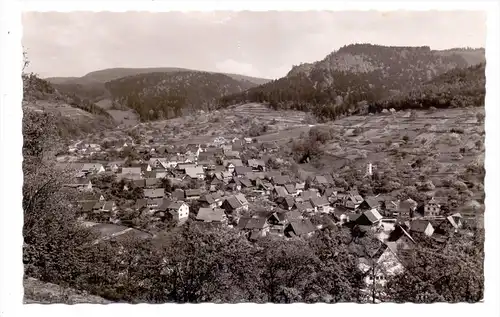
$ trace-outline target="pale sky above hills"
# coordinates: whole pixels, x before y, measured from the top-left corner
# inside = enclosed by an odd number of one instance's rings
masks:
[[[486,42],[486,16],[484,12],[397,11],[389,13],[375,12],[269,12],[158,13],[136,12],[115,13],[109,12],[75,12],[69,13],[47,12],[23,12],[23,44],[27,50],[31,65],[29,69],[43,77],[64,76],[81,76],[95,70],[117,67],[175,67],[243,74],[256,77],[277,78],[284,76],[294,65],[323,59],[326,55],[344,45],[355,43],[366,43],[403,46],[418,46],[427,45],[434,49],[443,49],[455,47],[484,47]]]

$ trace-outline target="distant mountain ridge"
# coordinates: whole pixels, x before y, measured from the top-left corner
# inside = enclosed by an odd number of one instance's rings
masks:
[[[139,74],[121,78],[105,83],[105,88],[109,92],[114,103],[134,109],[142,120],[151,120],[172,118],[186,114],[193,111],[214,109],[218,99],[225,95],[242,92],[256,85],[248,80],[237,80],[225,74],[193,71],[179,71],[177,72],[160,72]]]
[[[293,66],[289,73],[284,77],[250,89],[243,93],[223,97],[220,101],[221,106],[244,102],[267,102],[274,108],[294,109],[313,112],[318,116],[332,119],[338,116],[356,111],[360,104],[372,103],[417,86],[451,70],[459,68],[466,68],[475,64],[485,61],[484,49],[453,49],[441,51],[432,50],[427,46],[416,47],[386,46],[367,44],[351,44],[329,54],[320,61]]]
[[[148,73],[173,72],[206,72],[208,71],[202,71],[184,68],[172,67],[155,67],[151,68],[110,68],[91,72],[81,77],[50,77],[45,79],[54,84],[87,84],[96,82],[103,83],[125,77]],[[259,78],[237,74],[214,72],[208,72],[209,73],[220,73],[229,76],[236,80],[245,80],[257,85],[264,84],[272,80],[263,78]]]
[[[162,118],[169,118],[185,114],[189,110],[207,109],[208,105],[227,93],[232,94],[269,82],[271,80],[236,74],[226,74],[214,72],[207,72],[174,67],[162,67],[158,68],[113,68],[100,70],[89,73],[81,77],[54,77],[45,79],[60,92],[78,99],[87,99],[98,104],[101,101],[110,102],[119,110],[126,106],[138,113],[141,120],[152,120]],[[190,84],[183,85],[178,81],[190,78]],[[197,90],[202,91],[197,97]],[[163,83],[157,82],[160,77]],[[202,86],[198,85],[197,80],[199,80]],[[152,86],[147,88],[144,83]],[[173,86],[168,88],[167,84]]]

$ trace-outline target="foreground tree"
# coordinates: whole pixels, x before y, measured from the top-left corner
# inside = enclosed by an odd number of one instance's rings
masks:
[[[388,284],[388,295],[391,300],[398,302],[434,302],[438,301],[449,302],[477,302],[483,299],[484,293],[484,237],[482,231],[478,229],[473,237],[466,235],[455,235],[445,246],[419,245],[413,250],[401,254],[405,264],[405,271],[391,279]]]

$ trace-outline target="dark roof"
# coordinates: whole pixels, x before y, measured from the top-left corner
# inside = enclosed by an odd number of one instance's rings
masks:
[[[146,186],[152,186],[156,185],[160,183],[159,179],[155,178],[146,178],[145,181]]]
[[[313,209],[313,207],[309,201],[305,201],[303,202],[297,202],[296,205],[297,209],[302,212],[308,210]]]
[[[348,217],[350,222],[353,222],[357,220],[361,215],[362,214],[352,213],[346,213],[347,217]]]
[[[271,179],[275,177],[281,176],[281,172],[279,171],[273,170],[266,172],[266,178]]]
[[[326,188],[323,193],[324,196],[327,197],[333,196],[334,192],[333,188]]]
[[[318,196],[318,192],[314,191],[313,191],[307,190],[309,191],[304,191],[300,193],[300,198],[301,196],[304,200],[308,200],[310,199]]]
[[[410,231],[422,233],[425,231],[427,227],[430,223],[428,220],[418,219],[417,220],[413,220],[410,225]]]
[[[369,208],[376,208],[380,205],[379,204],[378,200],[374,197],[368,197],[363,201],[367,203]]]
[[[281,176],[276,176],[272,179],[274,184],[283,185],[287,184],[291,182],[290,177],[287,175],[279,175]]]
[[[244,229],[249,221],[253,218],[249,217],[241,217],[238,222],[238,225],[235,227],[239,229]]]
[[[235,174],[240,175],[244,175],[249,172],[252,172],[252,168],[247,166],[235,166],[234,170]]]
[[[180,199],[184,199],[186,197],[184,192],[185,191],[179,188],[178,188],[172,192],[172,197],[175,198]]]
[[[227,203],[229,204],[231,208],[235,209],[241,207],[242,205],[235,196],[231,196],[226,198]]]
[[[85,212],[90,211],[91,211],[98,201],[96,200],[92,201],[90,201],[84,202],[81,206],[81,210]]]
[[[246,229],[262,229],[266,226],[267,222],[267,219],[265,218],[252,218],[246,223],[245,228]]]
[[[171,202],[168,204],[166,209],[168,209],[172,210],[172,209],[176,210],[180,208],[184,203],[185,202],[179,201],[173,201],[175,202]]]
[[[247,178],[245,177],[243,177],[238,180],[242,183],[241,184],[247,187],[251,187],[252,185],[251,181]]]
[[[146,182],[145,179],[139,179],[137,180],[133,180],[134,187],[135,186],[140,188],[144,188],[146,186]]]
[[[291,184],[287,184],[284,186],[287,191],[289,194],[293,194],[296,193],[297,189],[296,191],[295,185]]]
[[[279,197],[284,197],[288,195],[288,194],[284,187],[280,186],[275,186],[274,189]]]
[[[296,220],[290,222],[290,225],[294,233],[298,236],[310,233],[316,231],[316,227],[307,219],[306,219],[298,221]]]
[[[278,221],[282,223],[287,221],[288,219],[287,213],[283,212],[275,212],[269,217],[275,217]]]
[[[215,203],[215,200],[211,194],[205,194],[207,195],[203,195],[199,200],[203,202],[207,202],[209,204]]]

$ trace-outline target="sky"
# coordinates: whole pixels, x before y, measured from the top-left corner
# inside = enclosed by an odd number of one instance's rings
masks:
[[[402,46],[429,46],[433,49],[444,49],[456,47],[484,47],[486,42],[486,13],[461,11],[407,11],[381,12],[372,11],[344,12],[313,11],[295,12],[274,11],[262,12],[231,12],[165,12],[161,13],[137,12],[24,12],[22,17],[23,27],[23,45],[30,61],[28,71],[38,73],[41,77],[72,76],[81,76],[96,70],[118,67],[175,67],[240,74],[273,79],[285,76],[293,65],[320,60],[333,51],[345,45],[356,43]]]

